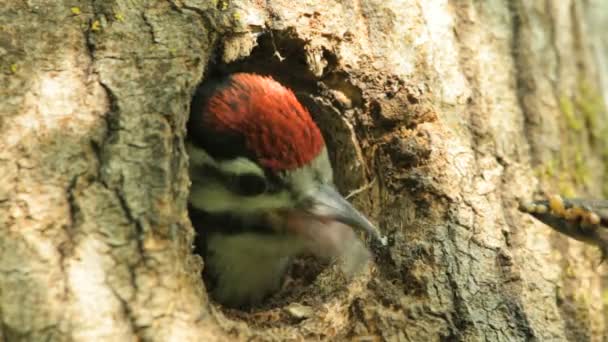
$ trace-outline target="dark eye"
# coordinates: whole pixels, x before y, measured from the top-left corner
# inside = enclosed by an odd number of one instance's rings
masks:
[[[253,196],[258,195],[264,193],[267,189],[267,185],[266,180],[262,177],[258,175],[254,174],[244,174],[237,176],[236,184],[239,194],[246,196]]]

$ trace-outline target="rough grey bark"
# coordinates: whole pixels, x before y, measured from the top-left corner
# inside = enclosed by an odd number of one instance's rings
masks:
[[[305,1],[226,1],[177,0],[161,1],[4,1],[0,5],[0,316],[2,340],[100,340],[209,341],[231,338],[263,340],[306,339],[517,341],[522,340],[603,340],[605,323],[598,252],[554,234],[550,229],[517,211],[517,198],[530,198],[535,190],[600,197],[605,190],[607,69],[608,47],[608,6],[600,1]],[[183,143],[190,98],[198,82],[213,68],[270,72],[294,88],[313,109],[332,151],[339,186],[344,193],[363,187],[352,200],[392,238],[390,249],[376,251],[376,264],[349,284],[332,269],[325,270],[313,283],[281,305],[251,314],[223,311],[208,302],[200,275],[203,261],[191,252],[193,230],[187,215],[187,159]]]

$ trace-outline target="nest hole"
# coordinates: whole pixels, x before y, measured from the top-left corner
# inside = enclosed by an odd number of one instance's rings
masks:
[[[324,76],[330,84],[336,83],[336,74],[332,71],[336,63],[336,57],[325,51],[323,55],[327,60],[327,75],[319,77],[314,75],[306,59],[306,42],[294,37],[293,33],[288,30],[268,32],[258,36],[256,45],[248,57],[229,63],[224,63],[217,57],[208,66],[203,84],[223,78],[231,73],[245,72],[271,76],[276,80],[293,91],[301,102],[309,111],[324,135],[332,164],[336,165],[336,156],[334,152],[338,147],[335,139],[328,139],[328,132],[335,132],[335,127],[327,127],[326,120],[319,120],[319,112],[324,110],[315,107],[315,102],[310,99],[316,97],[323,97],[326,87],[321,80]],[[281,290],[268,298],[259,306],[241,309],[226,308],[217,303],[227,317],[240,320],[244,320],[255,325],[259,320],[259,315],[285,306],[295,302],[305,302],[316,295],[310,286],[329,264],[312,257],[304,256],[296,259],[290,267],[283,286]],[[191,221],[196,231],[195,246],[194,252],[204,258],[205,253],[203,241],[206,221],[191,209],[189,212]],[[283,323],[294,322],[292,317],[283,317],[278,320]],[[216,56],[222,56],[219,51]]]

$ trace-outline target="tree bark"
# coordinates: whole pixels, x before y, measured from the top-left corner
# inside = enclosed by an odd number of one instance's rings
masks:
[[[608,3],[600,1],[335,1],[173,0],[163,1],[3,1],[0,13],[0,265],[0,341],[62,341],[127,340],[182,341],[311,339],[413,341],[517,341],[532,340],[603,341],[606,324],[599,253],[593,248],[565,238],[517,209],[518,199],[529,199],[537,191],[592,197],[604,197],[608,187],[606,178],[608,71]],[[194,231],[187,214],[188,178],[184,138],[191,97],[198,83],[219,70],[268,73],[294,89],[312,111],[328,142],[339,188],[364,212],[390,237],[390,247],[375,249],[375,263],[353,281],[344,281],[333,267],[326,269],[297,296],[253,313],[226,311],[209,301],[200,275],[204,261],[192,251]]]

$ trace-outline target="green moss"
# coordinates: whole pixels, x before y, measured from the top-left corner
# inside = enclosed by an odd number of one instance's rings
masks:
[[[124,14],[123,14],[120,12],[116,12],[114,13],[114,17],[117,21],[121,22],[124,22]]]
[[[597,90],[592,87],[588,81],[583,80],[579,82],[579,87],[577,96],[575,102],[577,110],[579,111],[586,122],[593,139],[607,139],[601,135],[605,125],[599,117],[604,115],[604,105],[602,97]]]
[[[572,178],[568,173],[564,172],[561,172],[558,181],[558,190],[560,194],[566,197],[575,197],[577,193],[574,185],[575,183]]]
[[[573,267],[572,267],[569,263],[564,271],[564,275],[567,277],[575,278],[576,277],[576,273]]]
[[[591,301],[589,294],[585,291],[578,291],[576,297],[577,295],[577,302],[579,302],[581,308],[588,308],[590,304],[590,299]]]
[[[554,159],[548,163],[546,164],[545,171],[546,175],[550,177],[554,177],[556,173],[558,165],[558,161]]]
[[[604,172],[602,188],[602,194],[604,198],[608,198],[608,176],[606,172],[608,171],[607,169],[606,162],[607,164],[606,158],[603,158],[604,166]]]
[[[580,137],[584,134],[585,122],[584,118],[579,111],[574,100],[572,98],[577,96],[562,94],[558,100],[559,108],[564,118],[565,127],[563,127],[562,142],[559,155],[550,167],[554,171],[547,175],[557,182],[556,186],[559,193],[565,196],[570,197],[576,195],[576,188],[581,185],[586,184],[590,178],[589,170],[583,153],[580,149],[581,144]]]
[[[600,186],[604,196],[608,198],[608,125],[602,96],[593,85],[593,83],[582,77],[571,94],[563,94],[557,99],[560,112],[563,116],[562,132],[561,136],[562,140],[557,160],[543,166],[538,175],[544,181],[549,178],[554,181],[555,185],[564,196],[570,196],[582,187],[593,189],[599,186],[591,183],[598,177],[603,177],[605,183]],[[604,171],[592,170],[589,166],[590,158],[595,160],[599,156],[604,166]]]
[[[545,163],[543,163],[539,165],[535,168],[534,172],[537,178],[541,179],[543,182],[548,181],[555,177],[558,161],[554,159],[551,160]]]
[[[602,292],[602,300],[604,305],[608,305],[608,289],[603,289]]]
[[[575,154],[574,163],[574,173],[575,181],[579,184],[583,184],[586,186],[591,186],[591,173],[586,160],[581,150],[576,150]]]
[[[99,20],[94,20],[91,24],[91,31],[95,31],[94,32],[102,30],[101,29],[101,24]]]
[[[591,137],[591,142],[595,153],[599,153],[604,168],[603,173],[603,178],[602,191],[604,197],[608,197],[608,123],[606,122],[607,114],[606,116],[604,101],[601,94],[588,80],[584,79],[580,81],[574,107],[580,112],[586,123]]]
[[[563,95],[559,99],[559,104],[560,110],[563,114],[570,129],[577,131],[579,131],[583,128],[584,122],[576,116],[574,105],[572,101],[569,96]]]

